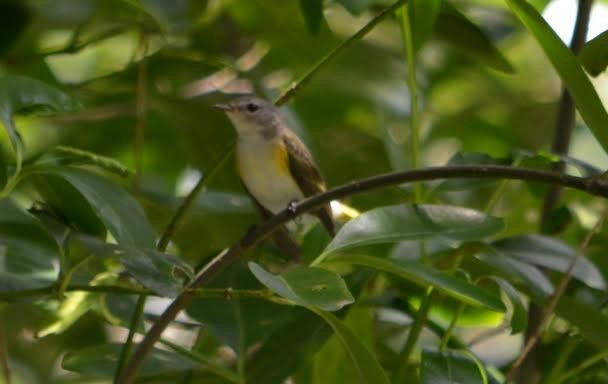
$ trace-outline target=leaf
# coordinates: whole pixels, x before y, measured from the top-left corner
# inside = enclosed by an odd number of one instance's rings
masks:
[[[351,14],[355,15],[359,15],[371,5],[376,1],[374,0],[335,0],[335,2],[340,4],[344,6]]]
[[[595,77],[605,70],[608,65],[608,29],[602,33],[586,43],[582,48],[579,54],[579,58],[584,67],[591,76]]]
[[[0,204],[0,292],[9,292],[46,287],[52,284],[56,281],[58,273],[57,266],[60,251],[58,245],[37,219],[19,208],[9,199],[1,199]]]
[[[492,310],[501,312],[505,310],[503,303],[498,297],[486,290],[450,275],[438,271],[419,262],[411,262],[407,261],[399,262],[387,259],[362,255],[339,255],[332,258],[327,262],[337,262],[357,265],[369,267],[389,273],[423,286],[433,286],[450,296],[474,306],[482,306]]]
[[[510,163],[505,159],[496,159],[485,153],[473,152],[458,152],[447,163],[448,166],[470,165],[507,165]],[[456,179],[446,180],[441,183],[435,188],[440,191],[454,191],[473,190],[486,187],[491,186],[496,184],[496,180],[475,178],[462,178],[460,179]]]
[[[143,210],[139,204],[125,189],[109,180],[89,171],[74,167],[63,167],[61,168],[45,168],[37,172],[46,175],[57,176],[68,182],[88,204],[87,214],[87,226],[94,225],[89,222],[92,216],[97,217],[112,235],[118,243],[127,246],[135,246],[149,249],[153,249],[155,245],[155,234]],[[50,196],[53,200],[61,202],[61,208],[69,208],[72,201],[65,201],[60,191],[55,191],[54,196]],[[83,213],[79,210],[70,210],[64,213],[70,219],[80,219]],[[54,185],[50,185],[51,191],[52,194]]]
[[[538,235],[529,235],[502,239],[493,243],[492,246],[504,254],[524,262],[564,273],[566,272],[570,263],[577,256],[577,251],[554,238]],[[581,256],[576,263],[572,272],[572,276],[592,288],[605,291],[606,283],[599,269],[587,258]]]
[[[441,8],[442,0],[409,0],[407,7],[408,15],[411,25],[412,31],[414,52],[417,52],[431,36],[435,27],[435,23],[438,17]]]
[[[569,90],[581,116],[605,151],[608,151],[608,116],[596,91],[577,59],[572,52],[562,41],[537,11],[524,0],[506,0],[512,11],[528,29],[540,45],[558,73],[565,86]]]
[[[502,220],[471,209],[444,205],[395,205],[373,209],[363,213],[343,226],[323,252],[324,255],[360,246],[384,243],[393,243],[406,240],[419,240],[435,238],[444,238],[461,241],[482,239],[497,233],[502,230],[503,226]]]
[[[323,0],[300,0],[300,7],[308,28],[309,32],[314,35],[318,34],[323,18]]]
[[[71,112],[76,110],[79,106],[68,95],[36,79],[20,76],[12,75],[0,76],[0,120],[6,129],[17,158],[17,173],[19,172],[23,158],[23,144],[14,124],[13,120],[13,116],[18,113],[29,113],[33,112],[46,114],[64,112]]]
[[[36,337],[44,337],[48,335],[62,333],[72,325],[86,313],[96,302],[96,297],[89,292],[79,291],[79,292],[66,293],[66,298],[62,300],[59,306],[52,314],[53,318],[47,321],[40,328],[36,334]]]
[[[507,73],[511,73],[515,70],[509,62],[494,45],[486,33],[463,14],[444,0],[441,11],[435,24],[435,31],[438,37],[453,45],[465,53],[474,57],[496,70]]]
[[[342,344],[346,351],[352,365],[352,369],[356,372],[361,383],[370,383],[379,384],[384,383],[388,384],[389,380],[376,358],[361,342],[343,322],[331,314],[314,308],[309,308],[328,323]]]
[[[600,349],[604,349],[608,348],[608,328],[606,324],[608,321],[608,317],[603,314],[597,309],[585,304],[579,300],[574,299],[567,296],[562,296],[559,301],[556,310],[557,314],[579,328],[581,332],[588,341]]]
[[[116,259],[120,261],[131,275],[144,286],[149,289],[162,296],[173,297],[177,296],[182,290],[184,277],[192,277],[192,272],[190,267],[179,258],[175,256],[159,252],[153,249],[144,249],[121,245],[106,243],[94,237],[81,234],[73,237],[75,241],[86,248],[90,252],[99,257]]]
[[[527,311],[520,294],[507,280],[494,276],[489,276],[488,279],[496,283],[500,288],[503,295],[503,301],[508,308],[509,308],[510,318],[511,333],[514,334],[522,332],[527,328]]]
[[[277,276],[268,272],[256,263],[250,262],[248,264],[251,271],[259,281],[274,292],[283,297],[293,301],[299,305],[316,307],[328,311],[335,311],[340,309],[346,305],[351,304],[354,300],[345,283],[340,276],[326,269],[315,267],[297,267]]]
[[[5,1],[0,2],[0,55],[4,55],[15,43],[28,25],[32,17],[31,13],[27,5],[17,0]]]
[[[487,383],[487,377],[484,367],[469,356],[457,351],[448,350],[444,351],[436,351],[424,350],[422,354],[422,358],[420,370],[421,383],[426,384],[451,384],[456,383],[479,384],[483,384]]]
[[[105,378],[109,378],[113,377],[117,364],[118,357],[122,348],[122,344],[103,344],[89,347],[70,352],[65,355],[62,362],[62,367],[67,370],[91,376]],[[178,372],[201,368],[199,362],[178,354],[164,350],[158,349],[153,349],[144,362],[140,375],[145,376],[159,375],[174,372]]]

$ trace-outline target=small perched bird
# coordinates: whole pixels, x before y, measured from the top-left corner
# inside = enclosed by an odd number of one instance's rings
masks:
[[[296,134],[289,129],[278,108],[264,100],[253,96],[242,96],[224,104],[218,104],[214,106],[224,112],[235,127],[238,137],[236,147],[236,158],[238,173],[263,218],[267,218],[287,208],[291,203],[316,194],[325,191],[325,183],[309,150]],[[296,260],[299,256],[299,250],[289,237],[286,229],[282,228],[275,233],[274,238],[279,248],[288,253]],[[312,214],[317,216],[329,234],[333,237],[335,232],[330,206],[326,205]]]

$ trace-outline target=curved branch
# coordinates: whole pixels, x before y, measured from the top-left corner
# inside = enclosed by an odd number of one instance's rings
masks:
[[[205,266],[185,289],[166,309],[152,326],[129,361],[119,383],[132,384],[137,376],[139,370],[148,354],[165,329],[173,320],[194,298],[190,291],[206,285],[220,272],[239,259],[241,255],[272,234],[277,228],[296,217],[319,208],[333,200],[343,198],[383,187],[407,183],[440,179],[473,178],[524,180],[562,186],[586,192],[593,195],[608,197],[608,183],[599,178],[583,178],[550,171],[503,166],[471,166],[434,167],[416,170],[389,173],[351,182],[306,199],[277,214],[246,234],[235,244],[218,255]]]

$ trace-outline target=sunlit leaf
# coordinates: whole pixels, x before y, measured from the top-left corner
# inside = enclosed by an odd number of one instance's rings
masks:
[[[315,267],[302,267],[291,269],[280,275],[274,275],[268,272],[256,263],[250,262],[249,267],[251,271],[259,281],[274,292],[300,305],[316,307],[328,311],[335,311],[354,301],[345,283],[340,276],[326,269]]]
[[[587,125],[604,150],[608,152],[608,115],[595,89],[577,59],[571,51],[537,11],[524,0],[505,0],[515,14],[528,29],[541,46],[565,85],[570,92],[580,114]]]

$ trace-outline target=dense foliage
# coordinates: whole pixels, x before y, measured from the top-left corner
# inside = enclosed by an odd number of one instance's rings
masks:
[[[0,383],[67,383],[130,382],[163,383],[503,383],[608,383],[606,292],[608,234],[603,227],[608,187],[601,170],[608,165],[608,115],[602,102],[607,96],[608,31],[584,45],[591,0],[580,0],[573,41],[564,43],[540,15],[549,0],[445,0],[3,0],[0,4],[0,192]],[[233,167],[234,128],[212,105],[243,93],[255,93],[280,104],[291,127],[311,149],[330,188],[394,171],[389,177],[349,185],[338,193],[351,212],[337,217],[339,232],[332,240],[319,225],[295,219],[303,259],[297,266],[270,241],[258,241],[291,216],[288,211],[253,229],[260,221]],[[181,313],[177,318],[162,311],[171,303]],[[297,216],[315,207],[305,203],[295,209]]]

